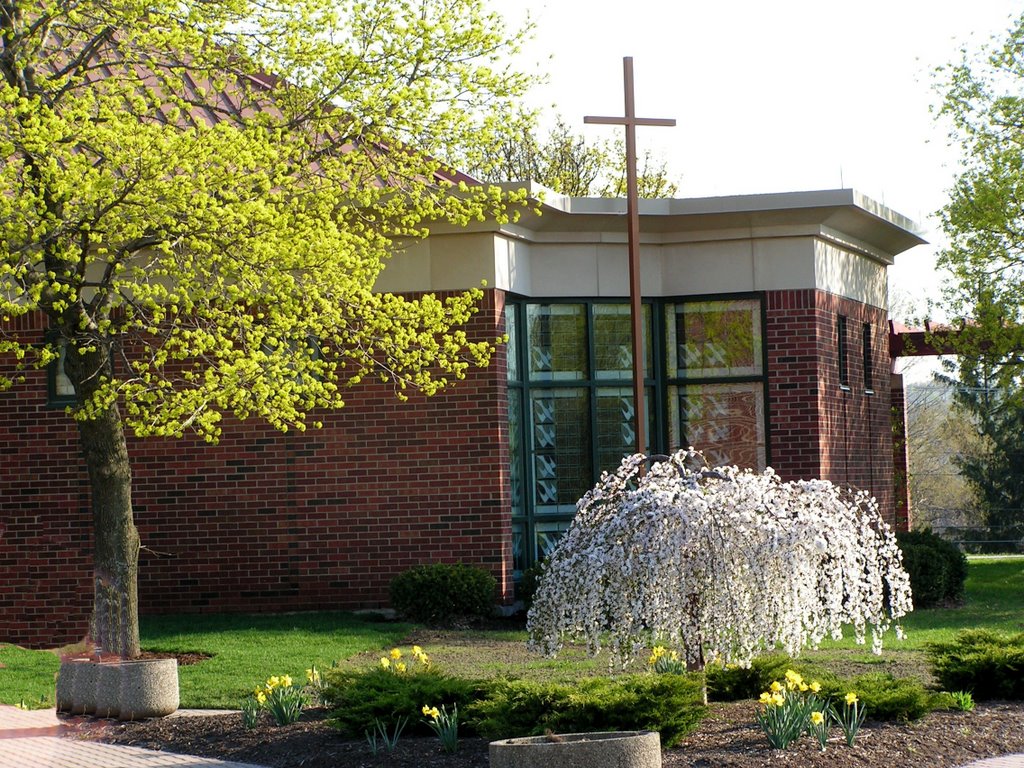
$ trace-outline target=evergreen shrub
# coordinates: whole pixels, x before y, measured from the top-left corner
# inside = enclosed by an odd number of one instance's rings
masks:
[[[706,713],[702,700],[702,685],[699,675],[662,674],[583,679],[571,684],[502,679],[489,682],[487,696],[468,707],[467,718],[480,735],[491,740],[543,734],[547,731],[565,733],[618,730],[650,730],[659,732],[663,748],[671,747],[696,728]]]
[[[838,679],[833,673],[804,661],[798,661],[785,654],[776,653],[758,657],[752,660],[749,668],[709,664],[705,671],[709,700],[718,701],[732,701],[755,699],[775,681],[784,679],[786,671],[791,670],[798,672],[807,680],[816,680],[824,685],[830,682],[838,684]]]
[[[493,615],[497,584],[496,579],[489,573],[481,568],[464,564],[446,564],[438,563],[417,566],[398,575],[390,583],[390,599],[392,607],[402,615],[416,622],[431,624],[443,624],[470,619],[484,619]]]
[[[893,721],[904,722],[918,719],[937,707],[938,703],[930,692],[926,690],[922,682],[913,678],[898,678],[888,673],[870,673],[849,679],[822,681],[822,695],[840,703],[848,692],[855,693],[866,711],[867,719],[875,721]]]
[[[957,634],[952,642],[929,644],[927,651],[934,673],[943,688],[950,691],[969,691],[975,700],[1000,699],[1024,700],[1024,633],[1012,635],[1003,635],[986,630],[966,630]]]
[[[967,558],[955,545],[927,529],[916,531],[897,533],[897,541],[903,553],[903,565],[909,575],[915,608],[925,608],[958,603],[962,600],[967,573]]]
[[[324,672],[324,702],[331,711],[331,723],[347,737],[363,738],[365,732],[373,729],[376,720],[390,724],[403,717],[408,718],[407,732],[426,736],[432,734],[422,715],[422,706],[446,707],[450,712],[455,704],[461,713],[470,701],[482,695],[481,683],[446,675],[434,669],[427,669],[404,674],[396,674],[387,670],[349,671],[335,669]]]

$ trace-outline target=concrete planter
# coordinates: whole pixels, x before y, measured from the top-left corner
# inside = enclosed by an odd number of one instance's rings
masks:
[[[119,718],[123,720],[135,720],[169,715],[178,709],[179,700],[178,666],[176,658],[125,661],[121,663]]]
[[[133,720],[166,716],[177,710],[179,702],[178,667],[176,658],[158,659],[99,661],[83,659],[68,660],[62,663],[57,682],[57,698],[59,710],[76,714],[93,714],[99,717],[113,717],[125,720]]]
[[[118,660],[97,664],[96,691],[96,701],[95,716],[102,718],[117,718],[120,710],[121,664]]]
[[[73,674],[72,689],[72,696],[70,712],[74,714],[94,714],[96,710],[96,697],[99,669],[99,663],[88,659],[86,662],[75,666]]]
[[[57,712],[71,713],[73,709],[74,695],[74,679],[78,668],[83,664],[90,663],[87,658],[68,658],[62,660],[57,677],[55,699]]]
[[[518,738],[492,742],[489,747],[489,768],[661,768],[660,736],[657,732],[637,731],[571,734]]]

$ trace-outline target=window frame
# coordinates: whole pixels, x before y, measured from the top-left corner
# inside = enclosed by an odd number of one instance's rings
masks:
[[[837,315],[836,325],[837,343],[838,382],[841,390],[850,391],[849,366],[848,323],[848,317],[844,315]]]
[[[590,420],[588,449],[593,479],[599,478],[601,454],[598,426],[598,390],[632,387],[632,371],[622,371],[622,378],[609,378],[597,369],[599,362],[596,352],[595,305],[625,305],[628,297],[532,297],[506,293],[504,319],[510,340],[506,354],[506,377],[508,409],[518,406],[519,424],[513,424],[507,413],[510,487],[510,513],[513,532],[514,576],[518,578],[522,569],[536,564],[538,525],[570,523],[576,511],[538,514],[535,507],[534,491],[536,460],[533,449],[532,392],[546,389],[587,389]],[[770,403],[767,326],[767,297],[763,291],[644,298],[650,366],[645,365],[644,380],[647,402],[649,453],[666,453],[669,448],[669,387],[711,384],[756,384],[760,386],[765,467],[771,464]],[[741,301],[756,300],[760,326],[760,372],[752,375],[681,378],[669,375],[668,364],[666,308],[670,305]],[[531,379],[528,319],[527,307],[532,304],[583,304],[583,331],[586,336],[587,371],[583,379]],[[518,461],[520,493],[519,503],[512,497],[513,461]],[[519,448],[518,460],[511,455],[514,444]],[[522,536],[521,548],[517,554],[515,543]],[[522,568],[514,568],[517,558]]]

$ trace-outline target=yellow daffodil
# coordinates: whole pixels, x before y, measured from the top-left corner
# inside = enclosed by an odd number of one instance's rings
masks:
[[[810,690],[814,693],[820,692],[821,688],[821,683],[815,681],[810,684]]]
[[[759,702],[766,705],[771,703],[772,698],[772,694],[768,692],[762,692],[760,695]]]
[[[818,711],[813,711],[810,716],[810,720],[813,725],[821,725],[824,721],[824,716],[822,712]]]
[[[856,694],[852,692],[846,694],[845,701],[847,705],[852,705],[857,704],[859,700]]]
[[[435,707],[431,707],[424,705],[421,711],[422,711],[423,715],[428,716],[436,720],[440,717],[440,711]]]
[[[787,670],[785,674],[786,682],[787,687],[791,690],[797,690],[803,681],[802,676],[793,670]]]
[[[773,681],[770,686],[771,692],[775,693],[779,693],[783,688],[782,684],[777,681]]]
[[[396,668],[399,673],[405,673],[407,668],[405,663],[403,662],[399,662],[396,664]]]
[[[771,696],[771,705],[778,707],[782,707],[785,703],[785,696],[781,693],[776,693]]]
[[[402,656],[402,651],[398,648],[393,648],[390,652],[390,658],[393,660],[399,660]]]
[[[386,670],[390,668],[390,660],[386,657],[381,657],[379,662],[381,667]]]
[[[423,655],[425,655],[422,648],[415,644],[412,648],[412,654],[417,657]]]
[[[800,692],[805,692],[809,690],[809,686],[805,683],[801,682],[798,687]]]
[[[258,689],[254,692],[254,696],[258,704],[262,705],[266,703],[266,695],[262,689]]]
[[[308,684],[316,685],[321,682],[321,677],[319,671],[315,666],[311,668],[306,670],[306,676]]]
[[[273,690],[281,684],[280,678],[277,676],[271,676],[267,681],[266,685],[269,690]]]

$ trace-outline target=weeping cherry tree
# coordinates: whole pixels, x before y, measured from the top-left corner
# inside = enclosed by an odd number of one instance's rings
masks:
[[[684,450],[642,472],[647,460],[642,454],[626,458],[616,472],[603,474],[600,482],[579,501],[577,515],[546,566],[528,618],[531,647],[547,655],[555,656],[566,639],[585,641],[592,654],[606,644],[623,664],[655,643],[680,649],[689,669],[702,669],[708,660],[744,666],[760,653],[779,648],[794,656],[805,646],[816,647],[825,637],[841,638],[844,626],[851,625],[858,643],[864,643],[870,625],[874,652],[881,652],[882,633],[912,609],[909,581],[895,537],[880,515],[875,500],[863,492],[852,493],[823,480],[784,482],[770,469],[760,472],[727,467],[708,469],[699,451]]]

